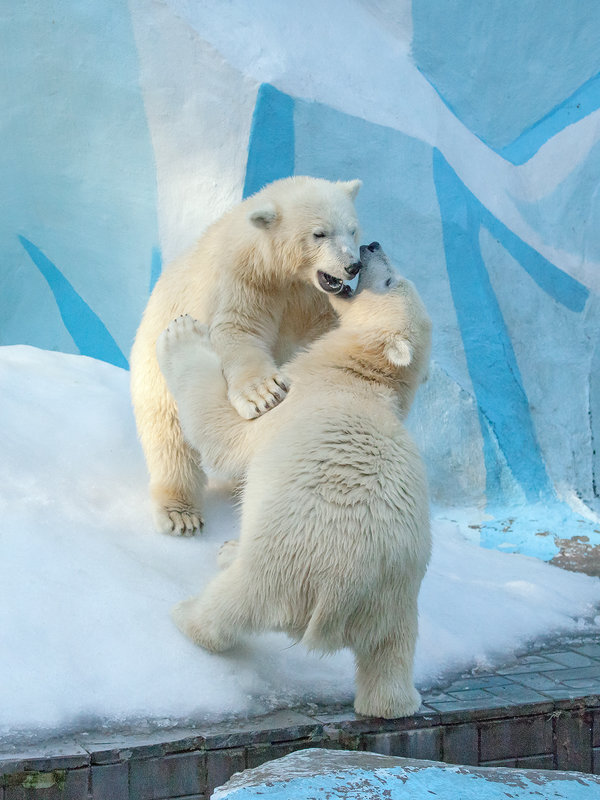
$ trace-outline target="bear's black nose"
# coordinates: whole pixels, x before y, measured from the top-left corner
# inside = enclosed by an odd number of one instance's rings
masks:
[[[352,277],[356,276],[361,268],[361,266],[362,266],[360,262],[356,262],[356,263],[350,265],[350,266],[346,267],[346,272]]]
[[[381,249],[379,242],[375,241],[373,242],[367,246],[367,248],[370,252],[374,252],[377,250]]]

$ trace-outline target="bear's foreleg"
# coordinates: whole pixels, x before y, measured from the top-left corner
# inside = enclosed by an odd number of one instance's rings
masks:
[[[242,477],[253,450],[257,432],[255,427],[238,415],[228,402],[226,385],[222,372],[221,363],[210,342],[207,327],[188,315],[183,315],[173,321],[158,338],[156,349],[158,361],[170,391],[176,402],[179,420],[186,442],[199,454],[203,463],[234,478]]]
[[[210,330],[211,342],[220,359],[227,386],[227,394],[229,402],[239,415],[246,420],[257,418],[276,406],[285,398],[289,389],[289,380],[276,365],[273,354],[280,327],[282,308],[279,298],[246,282],[223,294],[222,304],[215,313]]]

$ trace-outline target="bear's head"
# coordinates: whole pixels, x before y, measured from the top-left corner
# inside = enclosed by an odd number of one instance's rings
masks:
[[[431,344],[432,324],[424,305],[413,283],[398,274],[378,242],[360,248],[362,267],[355,297],[331,296],[330,301],[338,315],[341,324],[334,335],[346,341],[348,350],[355,351],[362,363],[368,365],[382,375],[389,375],[396,385],[405,413],[409,408],[418,386],[427,376]]]
[[[251,199],[248,215],[249,222],[261,231],[269,245],[275,268],[293,278],[309,282],[323,292],[330,294],[351,293],[346,283],[356,276],[361,266],[359,258],[359,227],[354,201],[362,181],[333,182],[301,175],[277,181],[267,186]]]

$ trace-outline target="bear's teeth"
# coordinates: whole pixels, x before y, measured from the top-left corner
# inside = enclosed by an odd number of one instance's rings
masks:
[[[330,275],[326,273],[324,273],[325,278],[327,281],[331,286],[336,288],[342,285],[343,281],[342,280]]]
[[[318,276],[319,284],[324,291],[338,293],[343,286],[343,281],[322,271],[318,271]]]

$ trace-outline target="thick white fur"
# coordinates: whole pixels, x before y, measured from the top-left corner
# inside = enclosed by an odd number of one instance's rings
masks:
[[[344,269],[358,260],[358,224],[353,203],[361,181],[333,183],[319,178],[297,177],[274,182],[230,211],[206,231],[194,248],[165,269],[151,296],[141,322],[131,354],[131,392],[137,425],[149,472],[155,524],[159,530],[177,535],[190,535],[202,527],[202,508],[205,479],[196,451],[182,437],[175,404],[156,362],[156,339],[173,318],[185,312],[210,325],[212,346],[219,355],[228,388],[229,401],[243,418],[256,417],[276,405],[286,396],[290,380],[278,367],[300,348],[334,325],[335,316],[317,281],[318,269],[339,278],[348,278]]]
[[[174,619],[183,632],[209,651],[220,652],[233,646],[244,633],[271,629],[285,631],[311,648],[326,652],[348,647],[354,651],[357,665],[355,710],[360,714],[390,718],[413,714],[420,705],[420,697],[413,684],[413,660],[417,629],[417,595],[431,553],[426,478],[420,455],[401,422],[427,369],[431,332],[430,321],[412,283],[402,280],[385,296],[366,289],[353,300],[332,299],[340,314],[341,324],[285,366],[293,384],[286,401],[268,414],[250,422],[242,420],[227,402],[225,381],[221,378],[219,359],[210,347],[207,329],[187,316],[175,321],[158,341],[159,361],[178,404],[184,435],[209,463],[238,475],[248,472],[243,497],[240,541],[225,543],[218,560],[221,570],[201,595],[184,602],[174,610]]]

